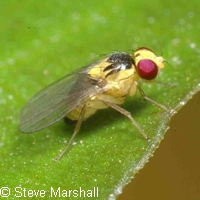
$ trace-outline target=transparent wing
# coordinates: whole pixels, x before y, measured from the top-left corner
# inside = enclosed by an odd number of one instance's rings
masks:
[[[95,80],[90,78],[87,73],[96,63],[90,65],[64,77],[58,81],[50,85],[30,99],[21,110],[19,117],[20,124],[19,125],[19,130],[26,133],[38,131],[47,127],[55,123],[65,116],[74,109],[78,106],[86,102],[91,97],[103,92],[103,87],[102,89],[97,87],[97,83],[102,80]]]

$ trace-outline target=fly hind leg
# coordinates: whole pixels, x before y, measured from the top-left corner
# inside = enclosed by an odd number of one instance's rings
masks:
[[[62,157],[69,148],[73,141],[76,135],[79,131],[83,120],[86,108],[86,104],[82,109],[76,125],[74,131],[74,132],[69,141],[66,145],[66,146],[63,150],[55,159],[57,161]]]

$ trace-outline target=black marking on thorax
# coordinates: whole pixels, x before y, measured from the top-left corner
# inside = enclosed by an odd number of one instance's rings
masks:
[[[111,71],[107,73],[106,76],[107,77],[112,74],[114,74],[120,71],[120,70],[124,70],[131,69],[132,65],[134,65],[134,61],[130,54],[124,53],[115,53],[111,54],[109,58],[108,57],[107,62],[112,63],[106,67],[105,68],[103,71],[105,72],[110,70]]]

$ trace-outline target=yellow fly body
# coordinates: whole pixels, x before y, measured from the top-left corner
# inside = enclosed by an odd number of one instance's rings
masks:
[[[19,129],[22,132],[29,133],[39,131],[55,123],[63,118],[77,122],[73,135],[65,148],[62,152],[56,159],[57,161],[66,152],[80,128],[82,121],[85,120],[95,113],[99,109],[104,109],[110,107],[116,110],[122,114],[128,117],[146,139],[149,139],[128,111],[127,111],[118,105],[124,103],[126,96],[134,96],[137,88],[138,88],[143,98],[155,104],[168,112],[170,112],[166,107],[147,97],[139,85],[138,80],[141,78],[146,81],[151,81],[155,79],[158,73],[158,70],[164,67],[164,60],[162,57],[158,57],[148,48],[143,47],[136,50],[133,55],[127,54],[129,53],[119,52],[113,53],[108,55],[104,58],[63,77],[63,78],[47,87],[30,99],[21,110],[19,117],[20,122]]]

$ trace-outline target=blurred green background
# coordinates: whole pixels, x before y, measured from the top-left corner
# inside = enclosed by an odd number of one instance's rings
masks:
[[[163,53],[168,63],[161,75],[161,80],[168,83],[178,82],[179,86],[175,88],[170,88],[153,85],[153,87],[144,85],[146,93],[170,107],[175,107],[187,94],[189,99],[192,95],[189,91],[199,90],[200,75],[199,38],[200,26],[199,1],[195,0],[177,2],[168,0],[164,1],[155,0],[151,1],[122,0],[116,1],[95,1],[90,0],[82,1],[24,1],[9,0],[0,2],[0,53],[0,142],[1,177],[0,186],[7,186],[13,188],[17,186],[25,187],[29,189],[46,189],[50,186],[74,189],[81,185],[86,188],[90,185],[102,187],[100,193],[100,199],[104,199],[114,192],[118,195],[124,185],[124,175],[134,152],[138,149],[134,145],[138,143],[145,147],[145,142],[138,139],[138,135],[131,132],[132,128],[127,120],[122,117],[115,117],[116,113],[112,111],[103,111],[83,126],[77,140],[78,145],[73,145],[73,150],[58,163],[53,160],[64,146],[72,132],[73,127],[67,127],[62,123],[58,123],[52,128],[46,129],[42,132],[28,135],[19,133],[17,129],[18,123],[18,115],[21,108],[28,99],[42,88],[70,72],[95,59],[97,55],[105,54],[115,51],[129,51],[141,46],[149,47],[159,55]],[[200,199],[199,158],[199,130],[198,125],[200,100],[199,93],[190,101],[191,107],[181,109],[178,114],[173,117],[170,124],[171,128],[165,137],[155,155],[135,177],[133,181],[134,187],[128,185],[118,199],[144,199],[148,198],[161,199]],[[133,106],[131,99],[123,106],[133,112],[136,119],[140,120],[140,116],[150,119],[158,111],[142,101],[138,94]],[[139,159],[140,147],[135,157]],[[132,171],[129,171],[128,175],[130,180]],[[143,128],[149,129],[144,122]],[[131,188],[131,195],[127,188]],[[147,134],[153,135],[153,131]]]

